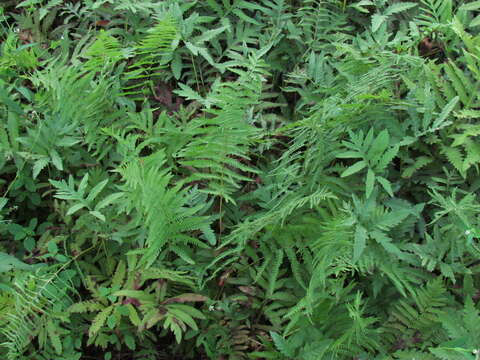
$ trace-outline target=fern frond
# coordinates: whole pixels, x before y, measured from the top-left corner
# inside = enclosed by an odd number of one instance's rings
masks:
[[[248,155],[249,147],[256,139],[259,132],[253,125],[248,123],[246,117],[248,108],[257,104],[259,94],[261,90],[261,79],[254,68],[250,74],[239,70],[240,76],[237,82],[220,84],[215,90],[212,100],[217,108],[207,110],[214,118],[200,117],[192,121],[188,134],[192,140],[175,155],[183,166],[193,168],[193,173],[185,181],[202,181],[207,185],[199,191],[209,194],[222,197],[228,202],[235,202],[231,195],[240,187],[239,182],[251,180],[245,175],[259,171],[248,165],[249,159]]]
[[[445,336],[441,330],[441,323],[440,318],[444,313],[443,309],[448,303],[445,292],[445,288],[440,280],[436,280],[428,283],[416,292],[413,303],[407,299],[398,301],[391,310],[390,314],[390,318],[384,329],[386,336],[393,342],[398,341],[399,332],[403,331],[404,337],[419,331],[425,342],[430,338],[441,339]]]
[[[202,244],[186,234],[202,228],[209,217],[196,215],[204,205],[188,207],[194,195],[181,188],[181,184],[171,185],[172,174],[166,169],[161,169],[165,164],[165,153],[161,151],[147,157],[134,159],[126,163],[117,170],[121,175],[125,183],[121,188],[127,196],[125,205],[131,210],[136,209],[137,213],[137,218],[148,230],[143,259],[141,263],[149,267],[156,261],[162,249],[171,245],[173,251],[187,259],[186,252],[177,246],[181,244]]]
[[[441,25],[445,25],[450,22],[453,16],[452,9],[452,0],[421,0],[421,11],[417,18],[419,24],[427,27],[433,31]]]
[[[85,57],[89,60],[82,66],[89,71],[98,71],[114,65],[119,61],[126,57],[125,51],[123,51],[122,46],[119,40],[104,31],[101,31],[96,40],[85,52]]]
[[[175,23],[169,17],[158,21],[156,25],[149,30],[148,35],[145,36],[136,47],[136,54],[134,63],[130,65],[124,74],[124,78],[127,84],[124,88],[124,95],[138,95],[152,87],[154,79],[159,76],[159,71],[163,68],[162,59],[173,52],[172,44],[177,35],[177,29]]]
[[[114,309],[113,306],[109,306],[104,308],[95,316],[89,329],[89,336],[90,338],[94,338],[102,328],[105,324],[109,315],[111,314]]]
[[[13,360],[22,354],[25,348],[30,342],[32,336],[36,336],[39,329],[39,323],[53,316],[54,308],[59,309],[68,307],[71,302],[67,294],[69,290],[69,286],[60,278],[58,273],[51,273],[38,271],[37,273],[27,273],[18,277],[13,285],[15,289],[14,295],[14,306],[4,315],[8,322],[0,331],[6,339],[1,345],[8,349],[7,358]]]
[[[74,313],[95,312],[102,310],[105,306],[94,300],[87,300],[85,301],[77,302],[68,308],[68,311]]]

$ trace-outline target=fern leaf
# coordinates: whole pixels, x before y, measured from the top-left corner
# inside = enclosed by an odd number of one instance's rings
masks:
[[[99,331],[103,328],[106,323],[107,319],[112,312],[114,308],[113,305],[107,307],[103,309],[95,316],[89,329],[89,337],[92,338],[97,335]]]
[[[269,274],[269,280],[267,292],[268,296],[272,296],[276,289],[276,284],[280,269],[280,267],[283,261],[283,250],[280,249],[276,251],[276,252],[273,259],[273,262],[271,270]]]
[[[102,310],[104,306],[98,302],[94,300],[85,300],[87,301],[78,302],[69,307],[68,311],[74,313],[94,312]]]

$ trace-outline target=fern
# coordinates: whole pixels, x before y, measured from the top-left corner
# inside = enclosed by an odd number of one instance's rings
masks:
[[[430,31],[434,31],[442,25],[445,25],[452,20],[453,15],[452,12],[452,0],[421,0],[421,11],[418,17],[418,23],[428,27]]]
[[[85,57],[89,60],[83,65],[86,70],[91,71],[115,65],[118,62],[127,56],[120,43],[117,39],[105,32],[100,32],[95,42],[89,47],[85,53]]]
[[[140,42],[135,49],[136,58],[134,63],[128,67],[128,69],[124,74],[124,79],[129,83],[124,88],[124,95],[139,95],[145,90],[152,87],[154,79],[162,68],[160,64],[163,57],[169,54],[172,50],[172,43],[176,36],[176,29],[175,25],[169,18],[159,20],[159,21]]]
[[[222,197],[228,202],[234,202],[231,194],[238,189],[240,181],[249,181],[246,173],[254,173],[258,171],[247,164],[250,159],[248,155],[249,147],[257,137],[258,131],[248,122],[247,111],[257,103],[262,84],[261,77],[263,73],[261,60],[252,55],[251,64],[247,64],[231,61],[231,70],[239,74],[239,78],[236,82],[219,84],[215,89],[215,93],[210,96],[210,100],[215,107],[206,111],[214,117],[199,118],[191,123],[187,133],[193,140],[176,154],[181,165],[191,168],[194,172],[185,180],[206,182],[206,188],[200,190],[209,194]],[[246,71],[241,68],[248,65],[252,66],[251,70]]]
[[[209,0],[205,1],[101,0],[65,2],[54,0],[5,1],[0,12],[0,301],[0,357],[11,359],[81,359],[98,350],[106,360],[122,357],[149,359],[169,358],[341,360],[346,359],[474,359],[477,350],[480,237],[478,182],[480,154],[478,147],[479,3],[445,0],[399,1],[275,0]]]
[[[437,280],[428,283],[424,288],[418,290],[413,298],[414,304],[406,300],[400,300],[394,306],[390,314],[390,318],[388,322],[385,326],[385,333],[392,343],[398,340],[395,335],[399,331],[404,331],[404,340],[409,337],[414,338],[416,332],[422,337],[422,343],[427,344],[434,339],[443,339],[444,335],[441,330],[440,318],[443,313],[442,309],[447,303],[447,299],[445,296],[445,290],[442,285],[441,281]]]
[[[126,183],[122,188],[129,211],[137,209],[137,227],[140,223],[148,227],[148,233],[144,249],[144,256],[142,263],[149,267],[156,261],[162,249],[168,246],[172,251],[189,262],[193,262],[187,252],[183,252],[181,248],[176,248],[177,245],[185,246],[189,244],[206,247],[204,243],[192,237],[188,233],[201,228],[205,221],[208,221],[208,217],[195,215],[204,207],[201,203],[191,207],[187,205],[192,200],[192,195],[181,189],[181,184],[173,185],[169,184],[172,176],[167,169],[162,169],[165,160],[163,152],[159,152],[143,159],[136,159],[123,165],[118,171]]]
[[[61,274],[44,272],[38,272],[34,273],[25,273],[22,277],[18,277],[15,286],[13,295],[14,305],[4,316],[9,322],[2,328],[1,332],[6,339],[1,345],[8,349],[7,359],[15,359],[22,354],[30,341],[30,337],[37,335],[39,323],[46,318],[52,318],[55,310],[59,308],[66,308],[71,300],[66,295],[66,291],[60,290],[63,288],[68,290],[68,285],[60,278]]]
[[[478,340],[471,336],[478,330],[478,321],[479,315],[478,311],[475,307],[473,301],[467,297],[465,301],[464,309],[448,314],[443,314],[441,318],[443,326],[452,340],[446,342],[435,348],[430,349],[431,353],[441,358],[449,357],[454,358],[464,358],[475,352],[479,346]],[[456,348],[449,347],[449,343],[456,340],[459,343]]]

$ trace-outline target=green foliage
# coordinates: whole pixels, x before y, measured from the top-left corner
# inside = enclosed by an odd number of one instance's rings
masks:
[[[480,1],[432,0],[411,1],[263,0],[155,1],[151,0],[2,1],[0,20],[0,357],[10,360],[151,359],[304,359],[480,359],[480,304],[479,139]]]

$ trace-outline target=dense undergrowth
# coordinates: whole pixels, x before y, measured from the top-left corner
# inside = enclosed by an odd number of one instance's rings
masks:
[[[327,0],[29,0],[0,2],[0,194],[0,358],[9,360],[148,359],[428,359],[480,359],[480,204],[479,200],[480,128],[480,1],[422,0],[413,2],[378,0],[345,1]]]

